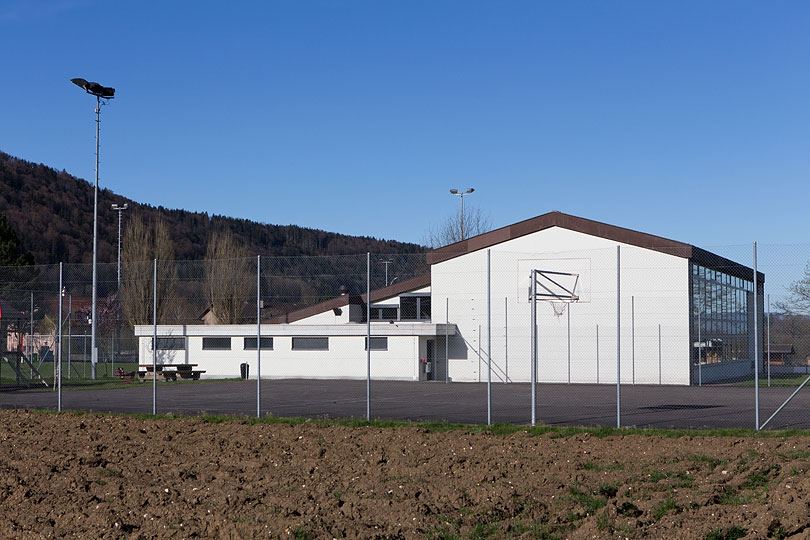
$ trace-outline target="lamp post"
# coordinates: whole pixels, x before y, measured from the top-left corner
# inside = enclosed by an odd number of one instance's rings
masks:
[[[111,205],[113,210],[117,211],[118,215],[118,240],[117,263],[117,296],[116,333],[116,356],[120,363],[120,325],[121,303],[120,295],[121,279],[121,234],[122,212],[128,208],[128,204],[126,203],[122,205],[114,204]],[[111,371],[114,372],[114,359],[111,367]]]
[[[467,191],[461,192],[457,189],[450,189],[450,193],[456,195],[460,196],[461,203],[460,224],[460,241],[463,241],[465,239],[464,230],[464,205],[463,200],[464,196],[470,194],[474,192],[474,188],[467,188]]]
[[[71,82],[97,98],[97,105],[95,109],[96,117],[96,134],[94,203],[93,236],[92,283],[91,326],[91,378],[95,380],[97,376],[97,368],[98,354],[96,342],[97,324],[97,248],[98,202],[99,158],[99,136],[101,99],[114,99],[115,89],[103,86],[95,82],[89,82],[81,78],[73,78]]]
[[[380,263],[381,261],[385,266],[385,284],[386,288],[389,285],[388,280],[388,266],[394,262],[392,259],[380,259]]]

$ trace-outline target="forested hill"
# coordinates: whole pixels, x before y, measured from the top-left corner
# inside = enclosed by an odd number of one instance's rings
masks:
[[[271,225],[204,213],[168,209],[135,202],[103,188],[99,192],[99,229],[98,262],[115,262],[117,254],[118,216],[110,205],[128,203],[130,208],[124,212],[124,222],[136,211],[148,222],[161,217],[171,231],[177,260],[198,260],[204,258],[207,241],[212,231],[229,229],[234,236],[246,245],[251,254],[282,256],[356,254],[368,252],[377,253],[411,253],[424,251],[420,245],[338,234],[291,225]],[[88,263],[92,261],[93,210],[93,184],[44,165],[31,163],[0,152],[0,213],[4,214],[21,239],[23,247],[33,255],[35,263],[80,262]]]

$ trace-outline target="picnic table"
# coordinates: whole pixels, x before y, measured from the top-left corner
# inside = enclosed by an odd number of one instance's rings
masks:
[[[178,376],[182,379],[189,379],[198,380],[200,376],[206,370],[196,370],[197,364],[157,364],[156,367],[151,364],[141,364],[139,367],[139,378],[144,379],[151,375],[154,367],[158,375],[162,375],[166,381],[176,381]]]

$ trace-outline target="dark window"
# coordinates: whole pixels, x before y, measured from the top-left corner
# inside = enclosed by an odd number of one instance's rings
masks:
[[[371,351],[379,350],[383,350],[383,351],[388,349],[387,343],[388,337],[371,337]],[[366,349],[364,350],[368,350],[368,336],[365,340],[365,345]]]
[[[416,296],[402,296],[400,299],[400,320],[430,320],[431,316],[431,300],[430,296],[414,295]]]
[[[256,350],[257,337],[245,337],[243,350]],[[261,350],[273,350],[273,337],[261,337]]]
[[[402,320],[413,320],[417,319],[417,309],[418,297],[401,297],[400,302],[400,315]]]
[[[202,350],[231,350],[231,337],[203,337],[202,346]]]
[[[185,337],[157,337],[157,350],[185,350]]]
[[[292,350],[328,350],[328,337],[292,337]]]
[[[431,297],[419,297],[419,320],[431,320]]]
[[[398,307],[377,307],[371,309],[371,320],[398,320]]]

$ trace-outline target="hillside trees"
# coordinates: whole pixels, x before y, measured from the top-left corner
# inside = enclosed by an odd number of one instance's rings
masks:
[[[24,250],[16,232],[9,223],[5,215],[0,214],[0,266],[21,266],[32,265],[34,262],[33,256]]]

